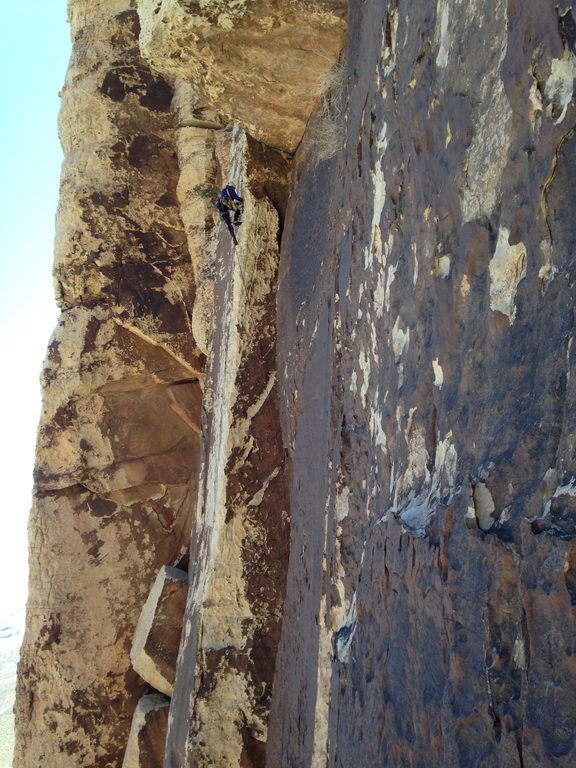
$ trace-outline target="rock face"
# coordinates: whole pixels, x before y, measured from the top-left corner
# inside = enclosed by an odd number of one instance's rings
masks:
[[[74,50],[63,95],[60,129],[65,152],[57,230],[55,277],[62,315],[51,342],[42,378],[44,402],[38,440],[35,494],[30,522],[30,582],[26,634],[21,653],[16,710],[18,734],[14,765],[20,768],[40,765],[103,768],[121,763],[136,702],[148,689],[131,668],[129,653],[140,610],[161,565],[186,563],[200,439],[200,411],[204,359],[189,333],[194,289],[193,273],[176,197],[178,169],[170,108],[172,86],[153,72],[138,54],[138,17],[128,2],[69,3]]]
[[[254,137],[272,146],[293,152],[302,137],[310,113],[320,97],[327,73],[342,48],[346,29],[347,3],[343,0],[309,0],[294,2],[282,0],[213,0],[208,3],[191,3],[184,0],[138,0],[138,10],[142,25],[140,41],[142,53],[157,71],[186,79],[194,85],[202,96],[196,107],[200,117],[206,104],[215,105],[230,118],[241,121]]]
[[[188,567],[189,587],[163,760],[165,768],[453,768],[571,768],[576,760],[576,493],[574,336],[575,228],[572,210],[575,146],[576,9],[571,2],[524,0],[350,3],[344,52],[345,9],[340,2],[202,2],[130,0],[91,4],[70,2],[75,51],[64,94],[61,128],[66,150],[56,256],[57,285],[63,312],[44,371],[45,408],[39,435],[37,482],[31,525],[31,595],[19,676],[16,768],[106,768],[121,764],[133,712],[145,687],[130,666],[129,651],[138,617],[157,571],[166,564]],[[234,180],[245,202],[237,249],[201,191]]]
[[[315,165],[312,149],[301,148],[282,247],[278,329],[283,424],[291,462],[292,539],[282,641],[277,661],[267,758],[269,766],[571,766],[576,758],[576,658],[574,612],[574,349],[574,235],[570,185],[576,112],[572,100],[575,19],[571,3],[509,2],[435,3],[350,4],[348,47],[349,83],[345,148],[329,162]],[[309,215],[314,199],[326,202],[322,218]]]

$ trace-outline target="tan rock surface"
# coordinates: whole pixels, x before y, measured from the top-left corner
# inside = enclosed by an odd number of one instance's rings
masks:
[[[178,158],[180,172],[177,191],[180,204],[180,211],[185,228],[193,267],[196,290],[192,316],[192,329],[195,342],[204,353],[208,354],[212,337],[215,298],[214,291],[218,268],[221,227],[212,199],[198,195],[197,190],[219,189],[229,181],[240,182],[235,176],[230,160],[234,125],[218,130],[208,130],[191,125],[202,102],[193,87],[183,79],[177,79],[173,107],[175,115]],[[251,184],[256,186],[260,195],[266,195],[280,214],[279,226],[283,226],[287,179],[287,161],[278,153],[264,151],[256,162],[251,175]]]
[[[309,116],[321,93],[327,73],[337,59],[343,45],[346,28],[347,1],[341,0],[290,0],[238,0],[232,3],[221,0],[191,4],[183,0],[138,0],[138,8],[141,24],[140,44],[144,57],[160,72],[186,79],[202,92],[207,101],[230,118],[241,122],[253,136],[269,145],[293,152],[300,141]]]
[[[203,358],[190,333],[194,287],[193,272],[176,198],[178,170],[170,112],[172,87],[141,60],[138,51],[139,19],[129,0],[95,3],[71,2],[69,7],[74,48],[62,99],[60,131],[65,153],[57,227],[55,277],[62,315],[51,341],[42,377],[44,401],[38,440],[35,494],[30,522],[30,582],[26,633],[21,653],[16,709],[17,737],[15,767],[108,768],[121,764],[136,701],[147,688],[131,668],[129,653],[136,621],[160,566],[186,561],[198,449]]]
[[[132,643],[131,658],[134,669],[143,679],[157,690],[169,696],[173,693],[176,663],[183,623],[187,591],[187,573],[178,569],[164,565],[160,570],[140,615]]]

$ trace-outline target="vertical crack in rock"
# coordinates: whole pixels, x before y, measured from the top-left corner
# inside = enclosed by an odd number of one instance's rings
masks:
[[[286,503],[284,455],[277,417],[274,314],[278,263],[278,216],[262,187],[269,170],[261,163],[263,155],[272,152],[253,142],[236,126],[229,141],[229,161],[219,160],[245,200],[238,247],[234,251],[227,231],[223,227],[219,235],[214,286],[215,307],[204,398],[203,449],[191,560],[190,589],[169,729],[167,765],[207,765],[262,764],[258,755],[264,752],[273,669],[281,622],[288,540],[288,508]],[[286,185],[286,163],[278,157],[276,183]]]

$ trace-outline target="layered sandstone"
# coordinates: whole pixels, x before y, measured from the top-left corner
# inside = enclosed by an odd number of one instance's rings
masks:
[[[36,483],[30,525],[30,582],[26,634],[21,654],[16,711],[18,733],[15,766],[47,765],[100,768],[121,763],[136,702],[148,689],[131,668],[129,651],[140,610],[161,565],[187,562],[196,464],[199,456],[200,409],[204,360],[190,333],[194,286],[193,273],[177,202],[178,169],[170,109],[172,85],[150,69],[138,53],[138,19],[129,2],[69,3],[74,50],[62,96],[60,131],[65,154],[57,225],[55,279],[62,315],[50,345],[42,377],[44,401],[37,448]]]
[[[300,142],[310,113],[320,97],[327,73],[342,49],[346,28],[347,3],[343,0],[243,0],[190,3],[185,0],[138,0],[138,11],[141,21],[140,45],[144,56],[157,71],[190,81],[204,98],[197,104],[195,117],[202,118],[207,107],[215,106],[230,119],[240,121],[252,136],[271,146],[292,152]]]

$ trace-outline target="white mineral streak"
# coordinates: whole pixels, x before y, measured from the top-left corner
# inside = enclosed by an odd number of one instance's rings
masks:
[[[380,254],[378,269],[375,277],[374,298],[374,307],[378,320],[382,317],[384,310],[389,311],[390,303],[390,285],[394,278],[394,275],[397,265],[393,268],[390,266],[386,267],[387,262],[393,246],[393,233],[389,233],[386,242],[382,246],[380,228],[378,227],[375,233],[375,237],[374,241],[376,249],[376,253]]]
[[[455,488],[457,469],[457,454],[456,449],[453,443],[453,436],[452,431],[449,431],[442,441],[438,441],[436,449],[435,464],[435,470],[432,485],[434,492],[441,492],[443,495],[447,493],[451,495]]]
[[[392,344],[395,360],[397,362],[399,361],[406,347],[409,343],[410,335],[410,329],[403,330],[400,325],[400,318],[398,315],[397,317],[392,330]]]
[[[552,494],[550,485],[556,484],[556,471],[550,468],[543,479],[545,484],[547,500],[543,512],[542,517],[545,518],[549,516],[553,499],[563,496],[576,496],[576,478],[572,478],[566,483],[557,487]]]
[[[560,114],[554,121],[555,125],[560,124],[564,119],[573,97],[574,83],[576,76],[576,57],[571,53],[566,52],[564,57],[560,59],[552,59],[551,66],[551,72],[545,84],[544,93],[546,97],[551,103],[547,110],[548,117],[552,117],[552,108],[555,107],[560,110]]]
[[[366,408],[367,402],[366,397],[369,389],[369,385],[371,368],[371,358],[368,352],[362,347],[359,353],[359,367],[363,374],[362,385],[360,391],[360,396],[363,408]]]
[[[510,324],[513,324],[516,314],[515,299],[518,283],[526,276],[526,249],[522,241],[514,246],[509,245],[509,230],[502,226],[499,231],[495,252],[489,264],[490,284],[490,306],[493,311],[498,311],[506,315],[509,319]]]
[[[408,457],[405,471],[397,476],[393,476],[394,499],[393,510],[408,530],[418,537],[424,537],[427,525],[434,514],[440,498],[451,498],[456,491],[455,485],[457,470],[457,453],[453,443],[453,436],[451,431],[446,434],[443,440],[437,442],[434,467],[432,475],[428,469],[429,455],[427,449],[424,429],[419,425],[414,424],[415,409],[410,409],[408,420],[404,433],[408,448]]]
[[[345,584],[345,572],[342,562],[340,540],[342,533],[340,524],[348,514],[349,488],[342,486],[337,489],[335,503],[335,516],[338,525],[331,568],[332,576],[327,566],[326,550],[323,557],[323,566],[326,583],[331,583],[331,588],[338,593],[340,605],[332,605],[328,612],[327,597],[332,591],[326,589],[322,596],[319,617],[319,647],[313,748],[311,768],[325,768],[328,751],[330,700],[330,692],[333,670],[335,650],[340,661],[344,663],[348,661],[350,647],[355,630],[356,612],[356,594],[350,599],[346,597]],[[328,534],[328,499],[326,513],[325,546]]]
[[[464,66],[464,71],[470,79],[478,81],[478,103],[476,115],[472,120],[474,134],[465,158],[461,198],[461,209],[464,222],[492,213],[497,203],[500,190],[500,181],[508,160],[508,153],[511,141],[513,113],[500,76],[500,68],[507,51],[507,1],[499,0],[489,10],[479,11],[475,9],[476,20],[468,19],[467,23],[485,24],[487,33],[492,34],[491,47],[494,51],[489,71],[476,72],[474,60]]]
[[[569,482],[557,487],[553,495],[553,499],[564,495],[572,496],[576,496],[576,478],[572,478]]]
[[[516,639],[514,644],[512,657],[515,665],[521,669],[525,669],[526,665],[526,652],[524,640],[522,636],[518,635]]]
[[[374,446],[385,452],[387,444],[387,438],[383,426],[383,416],[378,406],[379,400],[379,389],[376,387],[373,403],[370,409],[370,433],[372,440]]]
[[[450,39],[448,31],[449,15],[449,4],[444,0],[440,0],[437,5],[437,23],[438,49],[436,60],[437,67],[443,68],[447,67],[450,44]]]
[[[531,108],[529,112],[529,118],[533,131],[536,132],[540,121],[540,115],[543,110],[542,98],[537,79],[533,75],[531,71],[532,82],[529,93],[529,96]]]
[[[479,528],[484,531],[488,531],[494,524],[495,520],[494,518],[495,506],[491,492],[484,483],[480,482],[473,486],[473,496],[475,513],[478,523]]]
[[[433,370],[434,374],[434,385],[440,389],[442,388],[444,381],[444,376],[442,367],[439,362],[438,357],[432,361]]]
[[[466,167],[466,182],[463,188],[461,201],[462,215],[465,222],[484,215],[490,215],[495,207],[500,187],[500,180],[507,162],[511,133],[512,111],[502,83],[498,81],[493,92],[487,98],[488,103],[479,116],[473,141],[467,152]]]
[[[413,281],[413,286],[416,286],[417,281],[419,272],[418,251],[416,243],[412,243],[412,247],[411,248],[414,260]]]
[[[366,252],[367,262],[366,267],[368,267],[371,261],[370,257],[375,254],[375,249],[381,254],[382,247],[380,225],[386,199],[386,182],[384,174],[384,157],[388,144],[388,126],[386,122],[383,122],[382,127],[377,137],[376,144],[376,161],[374,170],[371,171],[373,188],[373,212],[371,228],[372,237],[370,246]]]

